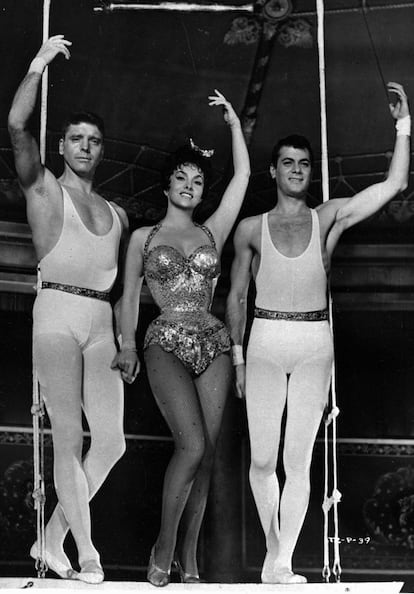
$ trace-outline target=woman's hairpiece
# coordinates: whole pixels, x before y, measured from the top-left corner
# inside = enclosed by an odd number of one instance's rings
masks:
[[[203,149],[197,146],[192,139],[192,138],[189,139],[190,143],[191,149],[197,152],[206,158],[210,158],[212,157],[214,153],[214,149]]]

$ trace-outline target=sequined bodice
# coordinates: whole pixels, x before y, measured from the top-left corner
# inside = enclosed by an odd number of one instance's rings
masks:
[[[172,246],[162,244],[149,249],[149,244],[161,227],[160,223],[151,230],[146,241],[144,251],[144,274],[149,289],[155,301],[162,313],[172,313],[194,312],[202,310],[206,311],[210,308],[213,290],[213,282],[220,273],[220,262],[213,237],[208,227],[200,226],[208,237],[211,243],[199,247],[188,256],[183,255],[179,250]]]

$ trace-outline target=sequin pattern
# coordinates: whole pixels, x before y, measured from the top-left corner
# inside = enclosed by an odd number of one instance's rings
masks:
[[[201,226],[211,243],[198,247],[190,256],[185,256],[173,246],[165,245],[158,245],[149,250],[151,240],[161,227],[160,223],[152,229],[148,236],[144,250],[144,273],[147,284],[156,303],[161,311],[161,315],[150,324],[145,337],[144,348],[156,343],[168,352],[173,352],[194,375],[202,373],[217,356],[223,352],[230,350],[230,337],[225,325],[209,312],[212,298],[213,284],[220,272],[220,263],[213,236],[207,227]]]

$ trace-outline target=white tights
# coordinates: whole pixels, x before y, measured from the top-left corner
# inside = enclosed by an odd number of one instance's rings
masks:
[[[34,312],[34,358],[42,393],[51,423],[54,449],[54,470],[55,486],[59,502],[46,526],[46,550],[69,568],[69,563],[63,549],[63,543],[69,527],[72,533],[78,549],[80,566],[91,560],[99,561],[99,555],[91,540],[91,525],[89,501],[101,486],[112,467],[125,451],[125,442],[123,432],[123,387],[118,370],[111,370],[110,365],[116,351],[112,328],[112,313],[109,304],[90,299],[56,291],[42,290],[36,301]],[[86,456],[82,459],[83,432],[82,427],[82,409],[86,417],[91,435],[91,444]]]
[[[273,581],[272,576],[291,570],[293,552],[307,511],[310,489],[309,473],[314,443],[328,396],[333,356],[332,338],[328,322],[307,322],[254,319],[248,346],[246,374],[246,399],[251,451],[250,482],[266,540],[267,553],[262,572],[262,581]],[[283,454],[283,461],[286,478],[281,497],[276,472],[276,467],[281,437],[281,423],[285,405],[287,412]]]

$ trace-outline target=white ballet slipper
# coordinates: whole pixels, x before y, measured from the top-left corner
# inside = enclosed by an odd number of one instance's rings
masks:
[[[77,574],[75,579],[86,583],[93,584],[101,584],[104,580],[104,572],[102,567],[98,561],[94,559],[87,561],[82,563],[81,567],[81,571]]]
[[[45,556],[44,560],[46,563],[49,570],[51,570],[63,579],[77,579],[77,572],[69,565],[64,564],[53,555],[45,549]],[[39,559],[38,546],[36,541],[32,546],[29,553],[31,557],[35,560]]]
[[[293,573],[290,569],[286,568],[279,568],[279,569],[270,573],[263,573],[261,577],[262,583],[269,584],[302,584],[307,583],[306,577],[299,574]]]

